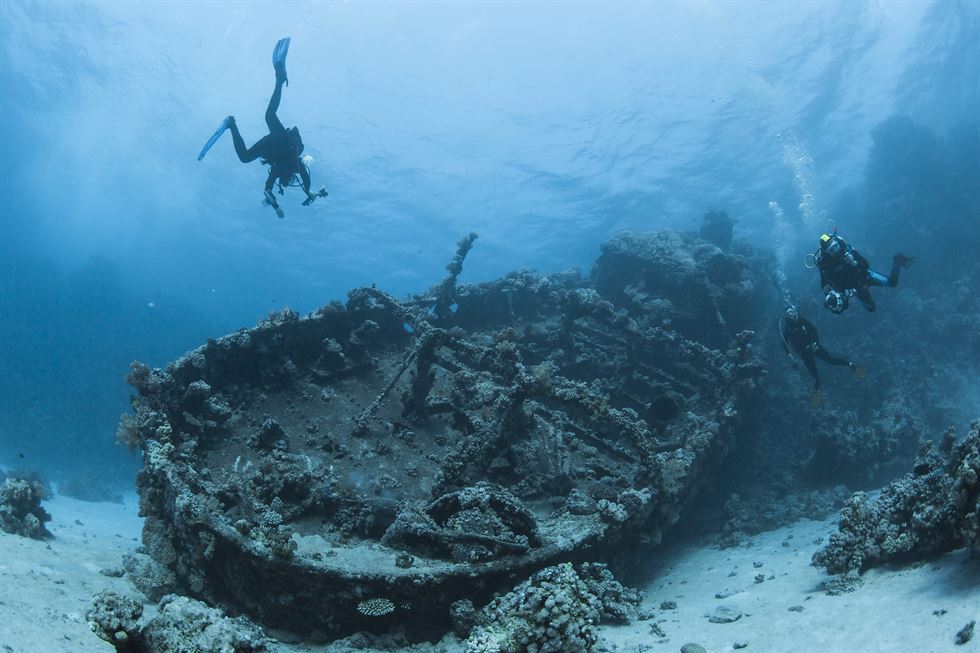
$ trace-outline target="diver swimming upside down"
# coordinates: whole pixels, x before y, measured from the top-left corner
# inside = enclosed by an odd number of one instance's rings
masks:
[[[280,195],[286,187],[299,185],[308,196],[302,205],[309,206],[319,197],[327,197],[326,189],[311,194],[310,187],[311,182],[309,166],[314,160],[309,156],[301,157],[305,147],[297,127],[285,128],[277,115],[281,99],[283,85],[288,85],[285,63],[291,37],[278,40],[273,53],[273,64],[276,76],[275,88],[265,113],[265,119],[270,133],[258,140],[251,148],[246,147],[233,115],[226,117],[198,155],[199,162],[226,130],[231,130],[235,151],[241,162],[248,163],[260,158],[263,164],[271,166],[264,188],[265,202],[274,208],[278,217],[283,218],[284,214],[275,197],[273,190],[278,181]],[[298,176],[300,181],[294,182]]]

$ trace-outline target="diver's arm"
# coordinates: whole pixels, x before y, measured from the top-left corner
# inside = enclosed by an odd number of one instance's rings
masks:
[[[310,193],[310,186],[311,182],[308,169],[305,165],[301,165],[300,170],[300,174],[302,181],[302,186],[307,198],[303,203],[303,206],[309,206],[319,197],[326,197],[327,194],[324,188],[317,193]]]
[[[869,267],[869,263],[867,259],[861,254],[855,250],[854,255],[858,262],[858,267],[863,270],[867,270]]]
[[[867,259],[855,249],[849,246],[848,245],[846,255],[850,257],[849,262],[853,261],[852,265],[865,272],[869,267],[869,263]]]
[[[794,369],[798,367],[793,354],[790,348],[786,331],[786,319],[781,317],[778,321],[778,326],[781,338],[781,342],[783,349],[789,360],[791,365]]]
[[[828,279],[827,270],[820,259],[818,259],[818,268],[820,276],[820,284],[822,289],[826,292],[831,285]]]
[[[300,165],[300,169],[299,173],[302,180],[302,187],[308,199],[315,197],[310,191],[311,179],[307,167],[304,165]]]

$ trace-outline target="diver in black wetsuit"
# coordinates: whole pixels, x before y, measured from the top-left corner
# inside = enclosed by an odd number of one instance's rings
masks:
[[[821,382],[814,359],[819,358],[834,366],[840,366],[847,365],[859,378],[863,378],[866,370],[845,359],[834,356],[820,345],[818,333],[815,326],[804,316],[796,306],[789,305],[778,323],[784,351],[792,358],[791,348],[800,358],[814,381],[813,403],[815,407],[822,403]]]
[[[835,234],[822,234],[820,248],[814,255],[820,274],[820,284],[825,293],[825,306],[834,313],[841,314],[848,306],[848,298],[854,294],[868,311],[874,311],[876,307],[875,303],[869,291],[869,286],[896,287],[898,283],[901,269],[909,267],[915,259],[899,253],[894,255],[890,274],[887,276],[870,268],[866,258]]]
[[[302,204],[307,207],[318,197],[326,197],[328,193],[323,189],[316,193],[310,193],[310,174],[308,166],[300,157],[305,148],[297,127],[285,128],[277,116],[282,94],[283,84],[288,85],[285,62],[290,40],[289,36],[277,42],[273,55],[273,63],[276,75],[276,84],[265,114],[265,119],[270,133],[260,139],[250,148],[246,146],[233,116],[227,116],[198,156],[199,162],[227,128],[231,130],[236,154],[243,163],[249,163],[259,158],[271,168],[264,187],[266,202],[272,206],[281,219],[284,215],[273,193],[273,188],[278,180],[279,194],[283,194],[285,188],[294,185],[300,185],[308,198]],[[298,184],[292,183],[297,176],[301,179]],[[311,163],[312,157],[303,157]]]

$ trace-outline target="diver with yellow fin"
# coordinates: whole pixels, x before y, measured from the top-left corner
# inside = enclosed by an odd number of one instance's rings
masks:
[[[898,285],[901,269],[910,267],[915,258],[898,253],[894,255],[891,270],[888,276],[870,268],[868,260],[838,235],[835,228],[833,234],[823,234],[820,239],[820,248],[813,254],[805,258],[814,257],[814,266],[819,269],[821,286],[825,294],[824,305],[833,313],[840,314],[849,306],[849,297],[856,296],[869,313],[877,308],[869,290],[870,286],[893,287]]]
[[[814,359],[819,358],[834,366],[848,366],[858,378],[865,378],[865,369],[846,359],[835,356],[829,352],[820,344],[817,329],[802,313],[796,305],[789,305],[779,320],[779,329],[785,353],[791,358],[794,352],[804,364],[814,381],[814,392],[811,400],[815,408],[822,404],[821,382]]]
[[[281,196],[287,186],[301,187],[307,196],[302,205],[309,206],[319,197],[327,197],[327,191],[322,188],[316,193],[310,193],[310,166],[314,160],[309,156],[302,156],[304,145],[297,127],[285,128],[277,116],[283,85],[288,85],[285,63],[291,38],[287,37],[277,41],[272,57],[276,78],[275,88],[264,116],[270,133],[263,137],[250,148],[246,147],[233,115],[226,117],[202,149],[198,157],[200,162],[226,130],[231,130],[235,150],[241,162],[248,163],[260,158],[263,164],[271,166],[264,188],[264,203],[272,206],[279,218],[284,218],[284,213],[275,196],[273,190],[278,181],[278,191]]]

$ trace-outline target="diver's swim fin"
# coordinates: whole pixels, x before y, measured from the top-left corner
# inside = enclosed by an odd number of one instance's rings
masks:
[[[201,161],[212,147],[229,127],[233,124],[234,120],[233,116],[227,116],[222,122],[214,133],[200,151],[197,161]]]
[[[916,257],[910,257],[905,255],[901,253],[896,253],[893,258],[893,263],[900,265],[903,268],[910,268],[914,262]]]
[[[284,212],[280,206],[279,206],[277,201],[272,190],[265,190],[264,193],[265,198],[263,203],[269,205],[275,210],[276,214],[280,219],[284,218]]]
[[[288,86],[288,79],[285,64],[291,39],[291,37],[286,37],[279,40],[275,46],[272,59],[274,68],[276,73],[277,81],[280,79]]]

